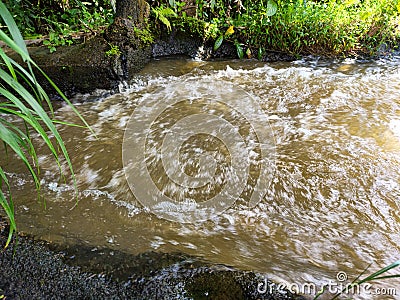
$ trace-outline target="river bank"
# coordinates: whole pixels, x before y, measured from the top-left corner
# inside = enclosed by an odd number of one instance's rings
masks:
[[[399,35],[398,17],[398,9],[391,3],[381,0],[376,3],[343,3],[331,1],[329,5],[310,1],[291,3],[270,1],[260,5],[255,5],[250,1],[240,1],[231,7],[230,2],[222,1],[219,5],[191,1],[179,3],[162,1],[155,3],[139,1],[118,1],[112,22],[96,31],[73,33],[73,41],[66,43],[67,36],[59,35],[56,44],[50,33],[45,40],[38,39],[29,48],[32,57],[66,95],[71,97],[78,93],[90,93],[97,89],[117,91],[121,82],[129,83],[133,76],[152,60],[167,56],[185,56],[198,60],[231,59],[248,59],[266,62],[285,61],[293,61],[308,56],[343,59],[348,58],[374,58],[392,55],[398,48]],[[57,94],[45,78],[38,73],[39,80],[49,94],[57,99]],[[34,32],[39,29],[31,28]]]
[[[151,252],[135,256],[107,249],[86,249],[78,244],[75,248],[64,249],[42,241],[36,241],[19,233],[17,244],[13,239],[12,245],[0,252],[0,295],[9,300],[14,299],[168,299],[272,299],[280,300],[299,299],[306,299],[292,294],[269,281],[268,285],[269,289],[264,293],[257,292],[257,287],[265,282],[262,274],[241,271],[221,265],[212,265],[182,254],[167,254]],[[8,230],[5,221],[0,218],[0,244],[3,248]],[[110,256],[112,256],[112,267],[110,263]]]

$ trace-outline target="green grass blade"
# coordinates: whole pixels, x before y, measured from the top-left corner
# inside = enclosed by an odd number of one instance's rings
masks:
[[[357,282],[357,284],[361,284],[369,281],[379,279],[379,276],[384,273],[390,270],[399,266],[400,266],[400,260],[397,261],[383,268],[372,274],[361,280]],[[394,275],[392,276],[400,277],[400,275]]]
[[[16,224],[14,217],[14,211],[13,206],[10,195],[10,204],[7,200],[7,199],[1,190],[0,191],[0,204],[3,208],[6,213],[7,217],[9,218],[10,224],[8,237],[5,246],[5,248],[8,247],[8,246],[11,241],[13,233],[16,232],[17,229]]]
[[[37,158],[35,149],[32,143],[32,141],[29,135],[29,129],[27,129],[27,124],[30,120],[24,115],[18,112],[14,112],[13,115],[20,117],[24,121],[26,133],[25,133],[17,127],[9,122],[3,119],[0,119],[0,122],[11,130],[15,132],[18,136],[20,136],[22,141],[24,141],[24,145],[31,158],[33,159],[33,165],[37,164]],[[0,107],[0,112],[4,112],[8,113],[12,112],[12,110],[6,109]],[[37,188],[39,184],[40,183],[37,183]],[[39,173],[39,168],[38,170],[38,175]]]
[[[22,36],[12,16],[2,1],[0,1],[0,15],[3,19],[11,35],[15,42],[21,50],[27,54],[28,54],[28,51]]]
[[[83,117],[75,107],[70,101],[58,87],[48,76],[35,62],[31,61],[32,65],[41,73],[50,84],[61,97],[70,107],[73,111],[79,118],[82,122],[86,128],[88,128],[93,135],[96,135],[94,131]],[[22,73],[24,75],[28,78],[27,82],[32,82],[36,80],[35,77],[34,77],[21,66],[17,63],[14,60],[10,59],[11,63],[19,69]],[[40,85],[36,86],[40,94],[46,101],[46,102],[53,113],[52,105],[50,100],[47,94]]]
[[[43,109],[39,115],[34,110],[33,112],[24,105],[19,99],[4,88],[0,88],[0,93],[4,95],[8,99],[14,103],[15,105],[21,112],[20,114],[13,110],[9,110],[10,114],[11,113],[15,112],[18,116],[22,118],[31,125],[34,130],[39,133],[41,137],[44,141],[55,157],[58,162],[58,157],[55,149],[52,143],[47,134],[43,128],[38,121],[38,119],[43,121],[43,115],[45,115],[47,119],[51,121]],[[33,113],[38,116],[38,117],[34,116]],[[0,72],[1,75],[1,69]]]
[[[2,70],[0,68],[0,77],[24,99],[31,108],[32,112],[34,112],[46,126],[56,138],[57,142],[63,144],[63,143],[52,121],[38,101],[19,83],[13,80],[11,76]],[[25,105],[20,101],[19,101],[17,97],[13,97],[11,93],[4,89],[1,89],[1,93],[7,95],[7,98],[13,101],[24,113],[28,113]],[[50,142],[49,146],[53,153],[57,152],[53,148]]]
[[[8,57],[5,53],[1,47],[0,50],[0,57],[2,58],[11,74],[14,79],[17,80],[17,79],[14,68],[13,68],[11,63]]]
[[[400,274],[394,274],[396,275],[392,275],[382,276],[376,277],[372,280],[390,279],[391,278],[400,278]]]
[[[384,272],[385,273],[390,270],[399,266],[400,266],[400,260],[399,260],[383,268],[361,280],[358,280],[369,268],[371,264],[360,274],[357,277],[357,278],[352,281],[350,285],[344,288],[334,296],[331,300],[337,299],[340,295],[350,287],[358,286],[366,282],[382,279],[399,278],[400,278],[400,274],[381,276]]]
[[[35,182],[39,183],[39,181],[36,174],[33,169],[26,155],[22,149],[27,147],[25,141],[19,136],[12,131],[3,124],[0,121],[0,140],[4,141],[4,143],[8,145],[24,163],[33,177],[35,181]]]
[[[11,241],[11,240],[13,233],[17,231],[16,222],[15,223],[14,212],[14,206],[11,195],[9,182],[2,168],[0,166],[0,204],[3,208],[6,214],[10,221],[10,224],[8,237],[5,245],[5,249],[8,246]],[[9,192],[9,200],[8,202],[6,197],[2,191],[2,182],[4,182]]]
[[[63,141],[55,125],[56,123],[73,126],[67,122],[53,121],[54,116],[52,104],[47,94],[38,82],[35,76],[34,69],[39,71],[67,103],[90,131],[94,134],[94,132],[72,104],[48,76],[34,63],[29,54],[23,38],[6,6],[0,1],[0,16],[3,20],[11,35],[10,37],[0,28],[0,39],[25,62],[27,66],[22,66],[7,55],[4,51],[0,48],[0,96],[6,98],[6,102],[0,102],[0,112],[17,117],[22,123],[25,128],[25,134],[19,125],[0,117],[0,140],[4,143],[7,155],[7,149],[11,149],[26,166],[34,179],[38,193],[40,189],[40,183],[38,179],[39,169],[35,172],[33,167],[37,162],[37,158],[30,134],[32,130],[36,132],[50,150],[62,174],[62,169],[58,155],[61,152],[67,162],[76,191],[76,181],[71,161]],[[6,213],[10,222],[10,231],[7,243],[8,246],[13,233],[17,230],[14,216],[14,206],[11,195],[7,198],[2,189],[4,182],[10,193],[10,188],[5,172],[0,168],[0,205]],[[52,114],[52,119],[41,104],[46,103]]]
[[[10,75],[0,69],[0,77],[10,86],[28,103],[32,110],[40,119],[46,126],[55,139],[57,144],[60,148],[63,155],[67,163],[69,169],[74,182],[74,186],[76,187],[76,181],[74,172],[73,167],[66,148],[62,139],[54,124],[42,107],[30,93],[19,83],[14,81]],[[58,157],[57,152],[51,142],[47,136],[47,134],[43,134],[42,137],[44,138],[56,161],[61,173],[62,173],[62,169]],[[39,125],[38,127],[34,129],[40,129]],[[5,90],[3,93],[7,93]],[[11,95],[8,96],[11,98]]]
[[[53,115],[53,109],[52,104],[47,94],[37,81],[35,76],[31,67],[31,63],[28,64],[28,71],[22,66],[13,60],[14,59],[9,58],[10,62],[14,65],[18,73],[18,76],[29,86],[30,90],[30,92],[34,93],[35,98],[42,106],[42,102],[44,99]]]
[[[34,65],[41,73],[56,91],[62,98],[70,107],[72,110],[80,119],[86,127],[88,129],[89,129],[92,134],[97,137],[97,136],[91,127],[79,112],[76,108],[64,94],[58,87],[48,76],[41,68],[34,63]]]
[[[28,53],[24,51],[20,48],[19,47],[16,42],[12,40],[4,31],[0,29],[0,40],[2,41],[9,47],[14,51],[19,54],[24,61],[31,61],[31,59]]]
[[[73,123],[71,123],[63,121],[53,119],[53,123],[58,124],[65,125],[71,127],[76,127],[80,128],[87,129],[87,126],[77,124]]]

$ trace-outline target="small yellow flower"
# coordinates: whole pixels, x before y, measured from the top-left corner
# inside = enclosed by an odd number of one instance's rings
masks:
[[[234,26],[232,25],[226,30],[225,35],[226,36],[228,36],[234,33],[234,28],[233,30]]]

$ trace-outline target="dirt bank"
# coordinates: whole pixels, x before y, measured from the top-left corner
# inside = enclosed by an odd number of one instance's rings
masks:
[[[277,285],[268,282],[269,287],[267,293],[258,293],[257,286],[264,283],[264,275],[241,271],[222,265],[212,265],[195,258],[180,254],[170,254],[150,252],[135,256],[113,250],[82,247],[78,245],[64,249],[60,247],[19,235],[17,248],[14,239],[11,246],[0,252],[0,295],[7,299],[117,299],[236,299],[305,299],[286,290],[278,289]],[[4,220],[0,220],[0,246],[4,246],[7,230]]]

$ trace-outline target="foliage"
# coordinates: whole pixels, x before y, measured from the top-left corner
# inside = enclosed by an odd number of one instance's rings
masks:
[[[277,13],[276,18],[272,18],[270,24],[265,29],[264,38],[257,40],[260,44],[268,45],[270,49],[297,54],[312,54],[316,53],[330,55],[348,54],[352,52],[361,52],[372,54],[377,51],[383,43],[394,45],[395,40],[399,38],[399,12],[392,7],[393,1],[387,0],[371,1],[373,0],[357,1],[344,1],[314,2],[308,1],[306,6],[287,3],[282,3]],[[253,29],[249,28],[247,35],[257,34],[257,28]],[[383,10],[390,12],[385,14]],[[397,24],[391,23],[396,20]]]
[[[161,6],[156,8],[152,8],[152,13],[154,14],[155,18],[161,22],[166,26],[168,31],[171,31],[171,26],[170,22],[168,18],[172,16],[176,16],[176,13],[171,8],[165,7],[161,5]]]
[[[49,0],[45,1],[35,0],[8,0],[6,5],[14,18],[23,35],[27,38],[33,37],[38,37],[38,34],[49,38],[43,43],[48,46],[51,52],[55,51],[57,46],[70,44],[76,41],[71,37],[74,32],[95,32],[103,28],[112,22],[114,13],[111,0],[92,0],[88,1],[74,0]]]
[[[118,46],[119,45],[109,44],[110,49],[105,52],[105,55],[108,57],[115,56],[119,56],[121,55],[121,51]]]
[[[146,24],[146,27],[142,29],[135,27],[133,28],[135,36],[141,41],[142,45],[146,46],[151,45],[154,41],[154,37],[149,28],[148,24]]]
[[[52,53],[56,51],[56,47],[60,46],[71,45],[73,44],[73,40],[69,34],[62,36],[59,35],[52,32],[49,34],[48,40],[44,40],[43,43],[43,45],[48,46],[50,53]]]
[[[36,79],[34,70],[44,76],[87,126],[87,124],[73,106],[58,88],[36,64],[30,57],[22,36],[11,15],[4,4],[0,0],[0,16],[9,31],[9,35],[0,29],[0,40],[19,55],[26,65],[25,68],[12,59],[0,47],[0,95],[2,99],[0,103],[0,139],[3,143],[6,150],[10,150],[15,153],[18,158],[22,160],[32,176],[39,192],[40,187],[38,163],[35,148],[31,139],[31,132],[36,132],[52,153],[56,163],[62,172],[59,153],[63,156],[74,179],[72,165],[64,143],[55,126],[56,121],[52,119],[52,105],[48,96]],[[14,214],[14,206],[7,174],[2,166],[0,166],[0,203],[10,222],[10,229],[6,246],[8,246],[13,233],[17,229]],[[20,120],[24,125],[22,129],[8,118],[4,118],[6,115],[13,116]],[[44,105],[50,110],[49,114],[45,111]]]
[[[223,36],[222,33],[215,42],[213,48],[216,52],[221,45],[224,39],[228,37],[234,33],[234,27],[232,24],[226,31]]]
[[[147,33],[181,31],[215,45],[225,41],[236,45],[239,54],[243,53],[248,57],[257,52],[257,57],[262,58],[266,50],[289,53],[295,55],[311,54],[336,56],[362,53],[374,54],[383,49],[397,47],[400,36],[400,0],[261,0],[257,1],[247,0],[147,0],[151,7],[151,19],[146,28],[146,32],[138,33],[147,43],[151,43],[153,38]],[[72,33],[77,31],[96,32],[112,22],[116,0],[89,0],[85,2],[78,0],[9,0],[8,4],[25,36],[36,34],[44,34],[48,36],[47,45],[51,51],[55,51],[57,46],[73,43]],[[234,26],[235,32],[228,37],[224,34],[230,26]],[[216,51],[220,47],[214,47]]]
[[[251,53],[257,53],[257,57],[262,58],[266,50],[283,52],[295,55],[307,54],[332,55],[345,55],[361,53],[374,54],[385,45],[394,48],[400,39],[400,0],[331,0],[320,1],[288,0],[262,0],[258,1],[244,0],[190,0],[181,2],[169,0],[150,1],[153,10],[168,7],[176,13],[177,17],[168,18],[170,25],[178,30],[195,33],[206,41],[212,39],[216,51],[223,41],[231,42],[238,48],[238,57],[246,55],[252,57]],[[227,37],[224,33],[230,26],[234,26],[235,33]],[[195,7],[195,12],[189,15],[187,7]]]

